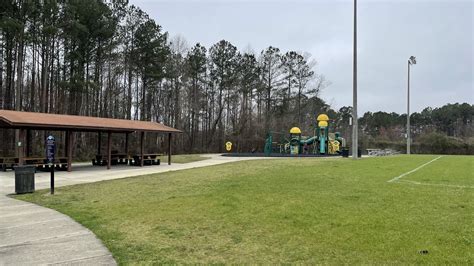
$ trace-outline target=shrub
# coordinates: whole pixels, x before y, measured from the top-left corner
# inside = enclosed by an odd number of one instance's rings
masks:
[[[443,154],[466,155],[474,155],[474,143],[471,139],[465,140],[453,137],[449,137],[441,133],[433,132],[419,137],[416,141],[412,143],[411,148],[412,153],[417,154]],[[366,142],[360,147],[364,150],[368,148],[391,149],[404,153],[406,152],[406,142],[402,141],[371,140]]]

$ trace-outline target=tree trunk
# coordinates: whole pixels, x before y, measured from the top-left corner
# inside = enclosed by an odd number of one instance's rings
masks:
[[[0,43],[3,45],[0,45],[0,109],[4,109],[4,103],[3,98],[4,100],[3,81],[3,76],[4,68],[3,70],[4,60],[4,47],[5,41],[4,43],[5,37],[4,32],[0,30],[0,39],[1,37]],[[2,140],[4,136],[3,135],[3,129],[2,132]]]
[[[48,37],[44,37],[43,46],[42,67],[41,87],[42,95],[42,101],[40,101],[42,112],[47,113],[48,111],[48,82],[49,70],[48,63],[49,65],[50,47],[50,41]]]
[[[31,79],[30,92],[30,96],[29,111],[34,111],[35,109],[35,93],[36,89],[35,86],[36,64],[36,47],[35,43],[33,43],[32,50],[32,66]]]
[[[19,36],[19,41],[17,57],[16,62],[17,60],[17,70],[16,89],[16,93],[15,110],[20,111],[23,109],[22,103],[23,91],[23,71],[24,55],[24,39],[23,28]]]

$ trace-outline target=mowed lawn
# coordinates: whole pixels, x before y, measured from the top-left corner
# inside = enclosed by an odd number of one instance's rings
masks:
[[[346,159],[297,158],[247,161],[202,168],[59,188],[53,197],[43,191],[16,197],[55,209],[70,216],[93,231],[111,251],[119,264],[182,263],[249,263],[362,264],[474,264],[474,156],[445,156],[403,179],[415,181],[420,183],[386,182],[439,156],[416,155],[370,158],[355,161]],[[442,184],[458,186],[450,187]]]
[[[210,158],[209,156],[197,154],[184,154],[182,155],[172,155],[172,160],[171,158],[172,163],[188,163],[192,162],[205,160]],[[164,163],[168,163],[168,157],[167,155],[164,155],[160,156],[160,162],[164,164]]]

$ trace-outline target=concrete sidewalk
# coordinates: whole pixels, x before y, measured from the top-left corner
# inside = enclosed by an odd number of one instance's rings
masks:
[[[14,193],[14,171],[0,172],[0,265],[64,264],[71,265],[115,265],[116,263],[109,251],[93,233],[67,216],[50,209],[10,198],[6,195]],[[123,166],[114,166],[108,171],[104,167],[81,165],[73,165],[73,172],[56,172],[55,183],[57,187],[76,184],[94,182],[128,177],[149,174],[188,169],[244,160],[263,159],[255,157],[225,157],[215,154],[207,156],[212,158],[203,161],[181,164],[139,167]],[[38,172],[35,176],[35,185],[37,189],[49,188],[49,173]]]

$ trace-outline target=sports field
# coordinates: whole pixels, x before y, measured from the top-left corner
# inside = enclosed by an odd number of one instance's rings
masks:
[[[394,264],[474,264],[474,156],[415,155],[371,158],[354,161],[350,159],[297,158],[247,161],[209,167],[58,188],[54,198],[44,191],[16,197],[55,209],[66,214],[92,230],[106,245],[120,264],[141,263],[249,263]]]

